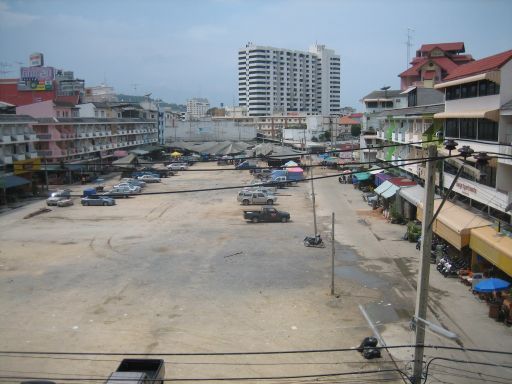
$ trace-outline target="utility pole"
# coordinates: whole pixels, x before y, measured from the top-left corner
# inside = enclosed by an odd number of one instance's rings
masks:
[[[314,187],[313,176],[313,172],[312,157],[309,153],[310,173],[311,186],[312,194],[313,216],[314,222],[314,235],[316,236],[318,233],[317,229],[316,210],[316,204]]]
[[[45,184],[46,190],[48,193],[49,188],[48,187],[48,173],[47,160],[45,156],[44,159],[44,164],[45,180]]]
[[[427,310],[430,266],[430,258],[432,238],[432,229],[431,222],[433,217],[435,186],[435,178],[436,160],[429,160],[426,164],[425,188],[423,218],[422,223],[421,260],[420,258],[415,315],[416,318],[425,319]],[[416,332],[414,358],[413,376],[411,380],[413,384],[422,384],[425,331],[425,323],[419,320],[416,324]],[[428,146],[428,159],[435,159],[437,156],[437,149],[435,145]]]
[[[332,226],[331,241],[332,245],[331,252],[331,296],[334,296],[334,269],[335,249],[335,233],[334,229],[335,223],[335,214],[333,211],[332,216]]]

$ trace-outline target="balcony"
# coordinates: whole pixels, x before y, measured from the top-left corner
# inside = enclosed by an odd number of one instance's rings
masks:
[[[13,163],[13,159],[12,156],[8,155],[10,156],[4,156],[2,159],[3,163],[6,164],[11,164]]]
[[[28,159],[35,159],[39,157],[38,153],[36,152],[29,152],[27,153],[26,154]]]
[[[23,135],[25,136],[25,140],[29,141],[33,141],[37,140],[37,138],[36,134],[30,133]]]
[[[26,159],[26,157],[25,153],[21,154],[14,154],[12,155],[13,159],[13,160],[17,161],[21,161]]]
[[[38,157],[51,157],[53,156],[53,152],[50,150],[38,150],[37,153],[38,153]]]
[[[0,136],[0,141],[4,143],[10,143],[11,141],[11,136],[9,135],[4,135]]]
[[[13,135],[11,136],[13,141],[16,141],[21,142],[25,141],[25,138],[23,134],[19,134],[17,135]]]
[[[51,140],[52,136],[51,134],[37,134],[36,137],[37,139],[42,140]]]

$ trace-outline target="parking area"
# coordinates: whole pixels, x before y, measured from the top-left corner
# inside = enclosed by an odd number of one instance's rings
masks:
[[[356,304],[379,296],[374,290],[362,287],[359,291],[362,298],[334,298],[329,295],[330,273],[330,249],[305,248],[302,239],[313,232],[310,192],[307,182],[278,191],[277,209],[291,212],[291,221],[287,223],[247,223],[241,215],[246,208],[236,201],[237,189],[169,194],[144,195],[118,200],[115,206],[81,206],[77,197],[72,207],[52,207],[52,211],[26,219],[22,217],[46,205],[43,200],[0,216],[0,283],[2,307],[0,337],[4,349],[35,351],[47,350],[93,352],[138,352],[142,353],[252,351],[353,347],[369,332]],[[334,356],[301,355],[277,357],[283,363],[277,368],[267,364],[276,362],[276,356],[252,357],[263,366],[201,364],[206,360],[172,358],[167,369],[170,377],[258,375],[312,374],[339,371],[343,361],[364,361],[360,355],[342,354]],[[248,184],[252,178],[248,171],[220,171],[221,167],[211,163],[198,163],[186,171],[148,186],[144,192],[180,191]],[[64,367],[61,360],[3,357],[0,361],[1,371],[16,373],[31,372],[106,376],[115,365],[116,357],[66,360]],[[299,370],[294,362],[323,361],[321,365],[303,364]],[[249,362],[246,356],[235,361]],[[353,284],[348,281],[347,290],[353,289]],[[112,186],[119,180],[108,180]]]

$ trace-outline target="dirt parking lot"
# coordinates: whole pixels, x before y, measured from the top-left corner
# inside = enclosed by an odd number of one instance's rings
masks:
[[[236,190],[176,194],[144,195],[118,201],[114,207],[82,207],[76,197],[74,206],[66,208],[51,207],[53,211],[27,219],[22,217],[44,206],[44,202],[34,203],[0,216],[0,258],[1,320],[0,337],[3,350],[103,352],[131,352],[144,353],[256,351],[353,347],[371,333],[359,313],[357,304],[380,297],[377,290],[353,285],[349,280],[339,290],[357,290],[358,298],[329,296],[330,272],[330,249],[305,248],[302,243],[304,236],[313,234],[311,203],[309,185],[305,183],[279,190],[277,208],[291,213],[291,223],[246,223],[242,217],[243,207],[236,200]],[[252,376],[326,373],[376,367],[356,353],[275,356],[201,357],[166,357],[168,377]],[[49,377],[106,377],[116,366],[119,356],[55,359],[5,356],[0,358],[0,370],[3,375]],[[220,171],[218,165],[201,163],[190,168],[211,170],[182,172],[157,184],[148,184],[147,192],[185,190],[245,184],[252,179],[247,171]]]

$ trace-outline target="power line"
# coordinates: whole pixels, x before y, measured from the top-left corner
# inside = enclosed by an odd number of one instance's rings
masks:
[[[259,377],[255,376],[249,377],[234,377],[212,378],[183,378],[159,379],[164,382],[170,382],[209,381],[240,381],[273,380],[294,379],[317,378],[336,377],[358,375],[390,373],[397,373],[404,374],[401,370],[394,368],[396,369],[384,369],[360,371],[352,371],[320,374],[302,375],[278,376],[263,376]],[[14,376],[0,376],[0,380],[47,380],[51,381],[55,380],[72,381],[85,381],[89,382],[94,381],[104,381],[106,378],[87,378],[65,377],[36,377]],[[108,380],[116,381],[119,380],[124,382],[124,378],[118,379],[112,378]]]
[[[295,350],[273,351],[255,351],[233,352],[192,352],[188,353],[166,352],[157,353],[137,352],[128,353],[120,352],[69,352],[47,351],[18,351],[0,350],[0,355],[62,355],[66,356],[70,355],[83,356],[170,356],[212,356],[267,355],[290,354],[328,353],[341,352],[351,352],[358,351],[358,347],[349,347],[347,348],[321,349]],[[472,352],[507,355],[512,355],[512,351],[506,351],[472,348],[457,347],[437,345],[429,345],[425,344],[424,349],[449,350],[465,352]],[[413,348],[417,345],[411,344],[398,345],[375,347],[377,349],[392,349]]]
[[[425,370],[425,379],[423,383],[424,384],[425,384],[428,377],[428,374],[430,366],[434,361],[439,360],[447,361],[465,364],[473,364],[496,367],[512,369],[511,365],[498,364],[483,362],[466,360],[462,360],[444,357],[433,357],[427,364]]]

